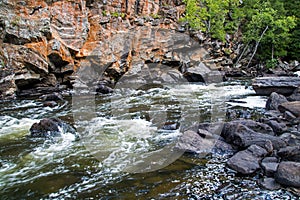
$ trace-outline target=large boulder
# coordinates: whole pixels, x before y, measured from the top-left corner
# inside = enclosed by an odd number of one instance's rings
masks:
[[[283,103],[288,102],[288,101],[285,96],[275,93],[277,92],[272,92],[266,103],[266,109],[269,110],[277,110],[279,105]]]
[[[277,171],[275,175],[275,180],[279,183],[286,186],[296,187],[300,187],[300,164],[299,162],[295,162],[285,161],[279,164]]]
[[[240,149],[244,149],[254,144],[265,148],[269,150],[267,151],[272,151],[274,147],[274,149],[278,149],[282,147],[286,146],[285,142],[280,138],[272,135],[261,133],[250,128],[240,123],[236,123],[236,121],[232,122],[230,122],[225,124],[223,129],[222,132],[221,136],[223,136],[228,143],[233,144],[240,148]]]
[[[225,132],[229,131],[233,131],[236,129],[238,125],[243,125],[257,132],[266,134],[270,135],[274,135],[273,129],[268,125],[260,122],[252,121],[254,120],[248,120],[242,119],[240,120],[235,120],[224,124],[223,129],[222,131]]]
[[[237,153],[228,160],[227,165],[234,170],[240,173],[245,174],[251,174],[260,169],[260,167],[259,163],[264,156],[267,155],[267,151],[263,148],[256,145],[251,145],[250,147],[243,151],[241,151]]]
[[[76,132],[74,128],[70,125],[57,118],[44,118],[46,119],[42,119],[40,122],[36,123],[33,124],[30,129],[30,137],[37,137],[44,138],[60,136],[65,133],[69,133],[76,134]]]
[[[284,95],[291,95],[294,91],[294,90],[300,86],[300,77],[261,77],[254,79],[252,83],[253,88],[258,95],[264,95],[268,96],[273,92]]]

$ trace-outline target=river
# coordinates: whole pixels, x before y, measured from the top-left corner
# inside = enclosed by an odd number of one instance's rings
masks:
[[[168,148],[179,138],[180,131],[198,122],[221,122],[227,120],[226,110],[239,111],[244,118],[261,116],[264,111],[265,97],[256,96],[246,80],[234,80],[220,85],[185,84],[167,87],[152,87],[126,91],[126,96],[117,90],[112,94],[96,96],[89,96],[78,104],[74,103],[74,98],[66,97],[66,101],[52,108],[43,106],[43,102],[38,99],[30,99],[3,101],[0,105],[0,199],[297,199],[290,193],[282,189],[277,191],[269,191],[261,189],[256,182],[260,175],[249,177],[240,176],[225,166],[228,155],[222,152],[211,154],[194,154],[179,152],[172,154]],[[76,126],[79,136],[64,132],[61,137],[46,139],[28,138],[30,125],[45,117],[58,117]],[[152,168],[147,169],[147,163],[158,163]],[[162,156],[167,158],[160,163]],[[91,102],[91,106],[83,106]],[[176,128],[165,128],[167,126]]]

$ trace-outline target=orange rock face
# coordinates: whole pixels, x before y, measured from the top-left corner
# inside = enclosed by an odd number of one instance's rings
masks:
[[[12,76],[11,80],[12,84],[6,84],[12,87],[11,92],[25,88],[30,88],[32,84],[52,87],[57,84],[69,84],[77,71],[82,67],[95,68],[106,76],[115,80],[129,69],[134,68],[136,63],[156,62],[172,62],[178,64],[183,57],[179,53],[174,51],[174,40],[177,36],[178,25],[177,21],[184,11],[184,6],[181,0],[108,0],[99,1],[91,0],[85,1],[79,0],[57,1],[39,0],[35,1],[29,0],[20,2],[10,0],[0,3],[0,58],[5,68],[18,75],[17,79]],[[197,57],[202,56],[194,53],[192,60],[200,61]],[[0,76],[0,82],[5,79]],[[6,96],[3,92],[0,96]]]

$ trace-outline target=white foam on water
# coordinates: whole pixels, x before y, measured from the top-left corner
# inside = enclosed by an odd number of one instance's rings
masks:
[[[0,116],[0,140],[5,139],[14,139],[28,135],[30,127],[31,127],[33,123],[38,122],[38,120],[35,120],[27,118],[18,119],[13,117],[7,116]]]
[[[247,96],[246,98],[242,98],[238,99],[238,102],[225,102],[228,104],[232,106],[240,106],[242,107],[254,109],[255,108],[265,108],[266,102],[267,102],[267,98],[266,97],[256,96]]]
[[[157,128],[150,122],[143,119],[121,120],[102,118],[95,118],[89,124],[81,138],[84,144],[91,153],[101,162],[104,167],[109,169],[113,174],[121,171],[132,164],[136,164],[141,161],[141,155],[153,152],[157,150],[157,141],[162,138],[167,139],[175,139],[179,135],[178,132],[167,131],[163,134],[157,134]]]
[[[73,143],[76,139],[76,135],[73,134],[68,132],[64,132],[62,128],[61,127],[57,127],[59,128],[60,136],[51,138],[50,139],[46,139],[45,143],[41,146],[37,147],[34,151],[30,153],[31,156],[36,159],[50,159],[59,152],[62,152],[69,148],[73,146]]]

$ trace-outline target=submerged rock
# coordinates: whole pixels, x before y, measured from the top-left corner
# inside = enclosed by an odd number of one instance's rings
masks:
[[[62,95],[56,92],[55,92],[51,94],[42,95],[40,98],[44,101],[62,101],[64,100]]]
[[[299,187],[300,187],[300,163],[298,162],[292,162],[288,161],[286,162],[281,162],[278,167],[277,171],[275,175],[275,180],[279,183],[286,186]]]
[[[30,137],[41,137],[43,138],[60,136],[61,134],[66,133],[76,134],[76,132],[74,128],[70,125],[57,118],[45,118],[41,120],[39,121],[41,122],[35,123],[33,124],[30,129]]]
[[[273,92],[284,95],[291,95],[300,84],[300,77],[260,77],[255,79],[254,79],[252,83],[253,88],[258,95],[269,95]]]
[[[277,183],[274,178],[265,177],[261,179],[258,182],[259,185],[264,188],[268,190],[276,190],[280,189],[281,186],[279,186],[281,185]]]

